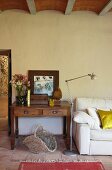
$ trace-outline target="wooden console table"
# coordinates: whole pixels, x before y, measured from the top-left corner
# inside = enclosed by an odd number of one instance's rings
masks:
[[[18,106],[14,103],[12,104],[11,109],[11,149],[14,149],[15,145],[15,137],[18,137],[19,132],[18,123],[18,117],[63,117],[63,122],[64,120],[63,127],[63,133],[66,137],[67,141],[67,146],[69,145],[70,135],[70,106],[68,102],[64,101],[58,106],[51,107],[47,105],[38,105],[22,106]]]

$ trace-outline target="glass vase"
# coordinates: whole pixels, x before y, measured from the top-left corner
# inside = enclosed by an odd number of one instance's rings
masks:
[[[21,106],[24,105],[22,106],[26,105],[26,101],[27,103],[26,99],[26,95],[22,96],[16,96],[16,104],[19,106]]]

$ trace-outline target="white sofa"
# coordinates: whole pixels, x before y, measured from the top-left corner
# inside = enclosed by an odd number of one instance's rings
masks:
[[[77,123],[74,117],[73,122],[73,138],[75,142],[77,148],[80,154],[95,155],[112,155],[112,129],[107,129],[105,130],[101,128],[99,129],[90,128],[90,127],[88,123]],[[86,98],[76,98],[75,101],[75,113],[76,115],[77,111],[81,112],[80,111],[88,112],[86,111],[88,107],[100,108],[101,109],[105,108],[108,109],[112,109],[112,100],[108,99],[104,99]],[[75,114],[74,116],[76,116]]]

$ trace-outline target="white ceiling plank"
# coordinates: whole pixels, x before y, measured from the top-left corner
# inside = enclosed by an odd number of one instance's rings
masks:
[[[67,6],[65,12],[65,14],[70,14],[71,13],[76,0],[68,0]]]
[[[103,15],[107,13],[112,7],[112,0],[110,0],[106,5],[100,12],[99,15]]]
[[[31,14],[36,14],[36,8],[34,0],[26,0],[27,4],[28,4],[28,8],[29,8]]]

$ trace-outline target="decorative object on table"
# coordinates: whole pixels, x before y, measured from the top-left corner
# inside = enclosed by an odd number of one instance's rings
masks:
[[[24,139],[23,144],[24,144],[28,147],[30,151],[34,153],[45,152],[49,151],[50,152],[54,152],[57,148],[57,143],[55,138],[54,135],[49,132],[48,132],[45,130],[44,130],[42,126],[38,126],[35,128],[34,135],[29,136]]]
[[[49,106],[52,107],[54,106],[54,99],[50,98],[49,101]]]
[[[27,92],[27,106],[30,106],[30,89],[28,89]]]
[[[61,105],[61,100],[58,100],[54,99],[54,106],[58,106]]]
[[[53,93],[54,105],[55,106],[56,106],[60,105],[61,101],[60,99],[62,98],[62,92],[60,88],[58,86],[58,89],[57,87]]]
[[[64,153],[66,155],[74,156],[76,153],[73,149],[72,146],[72,123],[73,109],[74,108],[73,103],[70,92],[69,87],[69,83],[68,82],[78,79],[83,78],[88,76],[92,79],[90,80],[94,80],[96,76],[93,72],[92,74],[89,74],[77,77],[71,79],[65,80],[66,83],[69,96],[69,101],[71,105],[71,117],[70,130],[70,149],[69,150],[65,150]]]
[[[32,95],[31,96],[31,104],[36,105],[34,104],[41,105],[48,105],[48,94],[39,94],[41,95],[37,94],[39,95],[34,94]]]
[[[15,74],[14,76],[13,74],[12,80],[10,82],[12,85],[16,90],[16,104],[19,105],[24,105],[28,102],[26,101],[27,95],[27,90],[28,90],[30,86],[30,82],[28,80],[27,76],[20,74]]]
[[[58,86],[58,89],[57,87],[53,93],[53,99],[60,100],[62,97],[62,92],[60,88]]]
[[[25,95],[21,95],[23,96],[16,96],[16,103],[18,106],[25,105],[27,104],[27,100],[26,97],[28,96]]]
[[[55,92],[55,90],[59,85],[59,71],[57,70],[29,70],[28,73],[28,78],[31,84],[31,95],[42,95],[46,94],[50,97],[52,97],[53,93],[54,90]]]

